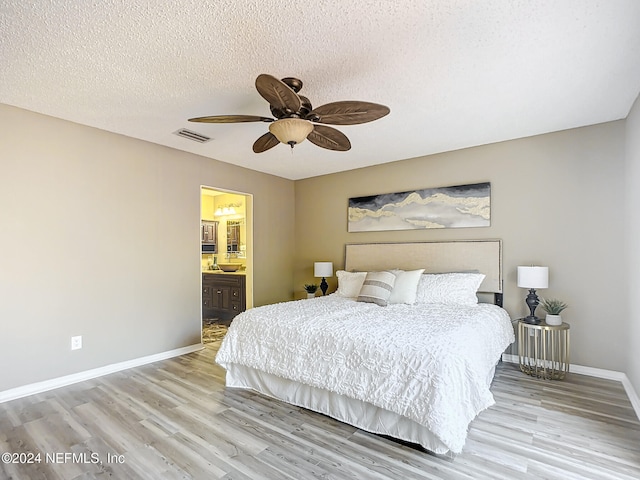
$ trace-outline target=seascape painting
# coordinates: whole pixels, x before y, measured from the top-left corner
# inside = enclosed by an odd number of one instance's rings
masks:
[[[490,182],[475,184],[423,189],[419,190],[362,197],[350,198],[348,209],[348,232],[400,230],[442,228],[490,227]]]

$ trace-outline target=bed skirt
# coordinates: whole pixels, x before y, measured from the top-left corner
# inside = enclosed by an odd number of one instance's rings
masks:
[[[228,369],[226,375],[226,386],[232,388],[250,389],[267,396],[310,410],[321,413],[365,431],[388,436],[401,440],[417,444],[436,454],[449,454],[449,449],[427,428],[408,418],[367,403],[321,389],[294,382],[258,370],[235,364],[231,364]],[[493,370],[489,379],[489,384],[493,376]]]

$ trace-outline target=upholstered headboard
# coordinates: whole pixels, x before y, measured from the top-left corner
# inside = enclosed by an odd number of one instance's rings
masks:
[[[476,271],[485,274],[485,278],[478,292],[502,294],[502,240],[462,240],[460,241],[392,243],[347,244],[345,250],[345,271],[369,271],[398,268],[405,270],[424,268],[426,273],[439,273]]]

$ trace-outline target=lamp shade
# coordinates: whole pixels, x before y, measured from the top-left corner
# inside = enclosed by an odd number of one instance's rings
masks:
[[[548,267],[534,266],[517,266],[517,286],[523,288],[548,288]]]
[[[314,277],[331,277],[333,274],[333,266],[332,262],[314,262]]]
[[[272,122],[269,126],[270,132],[282,143],[291,145],[298,144],[305,140],[307,136],[313,129],[313,125],[310,121],[297,118],[286,118]]]

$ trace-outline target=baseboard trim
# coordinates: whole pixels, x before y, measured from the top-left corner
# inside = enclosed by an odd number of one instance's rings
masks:
[[[625,373],[623,378],[622,383],[628,396],[636,414],[640,421],[640,399],[638,395],[630,381]]]
[[[90,379],[155,362],[197,351],[202,349],[203,345],[200,343],[193,345],[151,355],[109,365],[68,375],[7,390],[0,392],[0,403],[2,403],[35,394],[44,392]]]
[[[622,372],[614,371],[579,365],[570,364],[569,368],[569,372],[579,374],[617,381],[621,382],[630,401],[637,417],[640,421],[640,398],[634,388],[626,374]],[[518,355],[508,354],[502,354],[502,361],[510,363],[519,363],[519,359]]]

